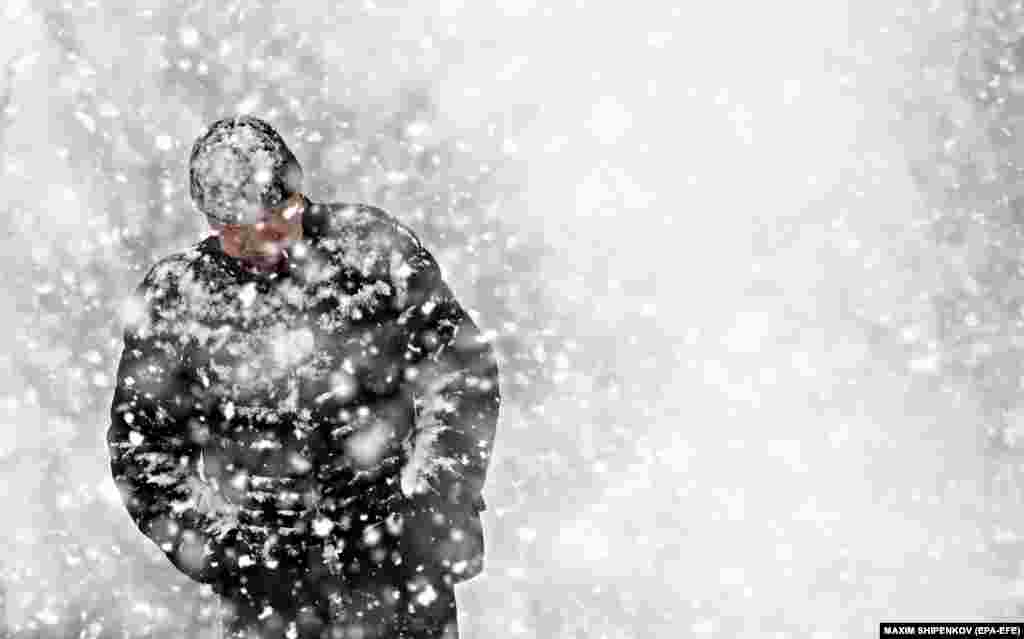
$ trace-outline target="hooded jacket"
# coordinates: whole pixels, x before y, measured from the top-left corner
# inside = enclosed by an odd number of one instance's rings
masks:
[[[481,494],[494,441],[500,401],[497,366],[493,351],[443,280],[436,261],[409,228],[379,208],[361,204],[315,204],[304,198],[303,235],[275,273],[252,273],[220,249],[216,235],[160,260],[148,271],[129,302],[107,438],[113,476],[132,520],[142,533],[152,539],[181,572],[221,593],[285,563],[340,575],[404,562],[442,572],[449,584],[469,579],[482,571],[484,548],[479,512],[486,507]]]

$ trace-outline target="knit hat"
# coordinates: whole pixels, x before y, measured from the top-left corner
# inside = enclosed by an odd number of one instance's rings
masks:
[[[266,122],[250,115],[238,115],[217,120],[194,143],[189,160],[190,192],[194,205],[212,222],[228,224],[246,224],[258,222],[265,209],[276,207],[300,190],[303,174],[302,168],[279,134]]]

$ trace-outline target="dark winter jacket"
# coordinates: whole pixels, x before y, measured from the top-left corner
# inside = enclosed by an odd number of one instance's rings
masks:
[[[241,574],[291,564],[322,563],[311,567],[338,575],[392,562],[434,567],[454,583],[476,576],[482,568],[484,546],[479,511],[485,508],[481,494],[494,441],[500,399],[497,365],[491,348],[444,282],[437,264],[412,231],[380,208],[358,204],[314,204],[306,199],[302,238],[277,273],[254,275],[221,250],[216,235],[159,261],[146,275],[130,301],[108,435],[112,472],[135,525],[161,548],[180,571],[220,592],[230,590]],[[213,510],[211,495],[228,506]]]

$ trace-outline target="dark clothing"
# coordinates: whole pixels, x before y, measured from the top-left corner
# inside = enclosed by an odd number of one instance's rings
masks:
[[[453,585],[480,573],[484,550],[479,511],[486,507],[481,496],[494,440],[500,400],[497,367],[492,348],[444,283],[436,261],[407,227],[379,208],[357,204],[314,204],[306,199],[302,238],[274,274],[252,273],[220,249],[216,235],[159,261],[146,275],[132,298],[108,434],[112,471],[133,521],[185,575],[210,586],[240,611],[237,628],[259,622],[256,607],[267,601],[286,618],[288,603],[315,606],[322,614],[387,583],[399,591],[407,623],[437,615],[438,606],[451,606],[441,617],[455,621]],[[211,488],[236,508],[228,513],[207,509],[206,493]]]
[[[245,593],[241,592],[242,585],[238,580],[224,595],[223,611],[227,637],[251,638],[249,631],[256,630],[260,637],[281,637],[290,621],[294,621],[298,637],[329,637],[332,629],[344,631],[336,636],[370,639],[457,639],[458,633],[455,593],[452,586],[444,584],[444,575],[435,566],[418,571],[410,564],[360,565],[351,559],[358,551],[343,554],[350,567],[343,577],[308,568],[321,566],[321,544],[308,543],[305,567],[298,562],[289,563],[286,569],[260,572],[258,578],[251,580]],[[352,633],[353,626],[359,626],[360,632]]]

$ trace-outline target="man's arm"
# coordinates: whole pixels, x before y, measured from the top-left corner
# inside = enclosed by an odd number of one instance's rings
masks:
[[[415,246],[400,268],[408,277],[404,280],[407,305],[398,320],[408,338],[405,353],[404,381],[419,406],[416,428],[411,441],[410,461],[403,473],[403,491],[434,494],[452,503],[473,504],[483,510],[482,492],[495,439],[500,400],[498,369],[492,346],[483,339],[477,326],[458,302],[444,281],[439,267],[428,251],[412,236]]]
[[[194,580],[205,583],[212,579],[206,551],[207,544],[214,540],[217,523],[206,511],[209,501],[208,485],[199,478],[195,465],[200,451],[190,432],[194,405],[184,364],[185,339],[182,319],[172,309],[178,301],[165,267],[158,265],[148,273],[132,298],[131,313],[124,331],[124,348],[117,372],[117,383],[110,411],[111,422],[107,434],[111,470],[129,514],[140,531],[154,541],[178,569]]]

